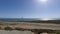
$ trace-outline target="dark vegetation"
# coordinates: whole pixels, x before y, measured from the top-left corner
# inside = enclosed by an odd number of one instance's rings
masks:
[[[14,29],[13,28],[8,26],[3,29],[8,31],[9,29],[10,31]]]
[[[4,24],[2,22],[6,22],[4,21],[9,22],[25,22],[36,23],[51,23],[60,24],[60,20],[50,20],[46,21],[40,20],[32,20],[34,21],[30,20],[26,21],[27,20],[19,20],[15,21],[11,20],[13,21],[6,20],[2,20],[2,21],[0,19],[0,25]],[[20,28],[16,28],[14,29],[11,27],[8,26],[3,29],[5,30],[9,30],[10,31],[15,30],[24,31],[24,29]],[[56,30],[55,33],[56,34],[60,34],[60,30]],[[12,24],[10,25],[14,25],[16,24]],[[1,26],[0,29],[1,30],[2,30]]]
[[[55,34],[60,34],[60,30],[55,30]]]
[[[25,29],[21,28],[16,27],[15,30],[21,31],[25,31],[23,30]]]
[[[17,28],[14,29],[11,27],[8,26],[4,28],[4,30],[9,31],[16,30],[20,31],[24,31],[25,29],[15,27]],[[48,32],[46,33],[51,32],[56,34],[60,34],[60,30],[51,30],[47,29],[49,30],[39,30],[42,32]],[[34,32],[38,30],[37,29],[35,30],[36,29],[32,30],[28,30],[33,32],[34,31]],[[1,26],[0,29],[1,30],[2,30]]]

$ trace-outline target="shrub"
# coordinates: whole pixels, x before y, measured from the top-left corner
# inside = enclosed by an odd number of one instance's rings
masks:
[[[56,31],[55,34],[60,34],[60,30],[58,31]]]
[[[2,27],[0,25],[0,30],[2,30]]]
[[[24,31],[24,29],[20,28],[15,28],[15,30]]]
[[[10,31],[14,29],[8,26],[3,29],[7,30],[11,30]]]

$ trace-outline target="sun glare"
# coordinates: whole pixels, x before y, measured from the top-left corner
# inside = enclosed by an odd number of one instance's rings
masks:
[[[44,21],[50,20],[48,18],[44,18],[41,20],[46,20]]]
[[[42,2],[47,2],[49,0],[39,0]]]

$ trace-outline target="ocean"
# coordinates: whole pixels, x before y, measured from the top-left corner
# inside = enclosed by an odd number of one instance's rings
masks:
[[[2,20],[2,21],[35,21],[35,20],[43,20],[41,18],[0,18],[0,22]],[[51,18],[50,20],[60,20],[60,18]],[[49,20],[49,19],[48,19]]]
[[[0,18],[0,20],[5,21],[29,21],[40,20],[40,18]]]

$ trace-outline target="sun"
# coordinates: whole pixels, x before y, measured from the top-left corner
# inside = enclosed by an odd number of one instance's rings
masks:
[[[49,0],[39,0],[42,2],[47,2]]]

